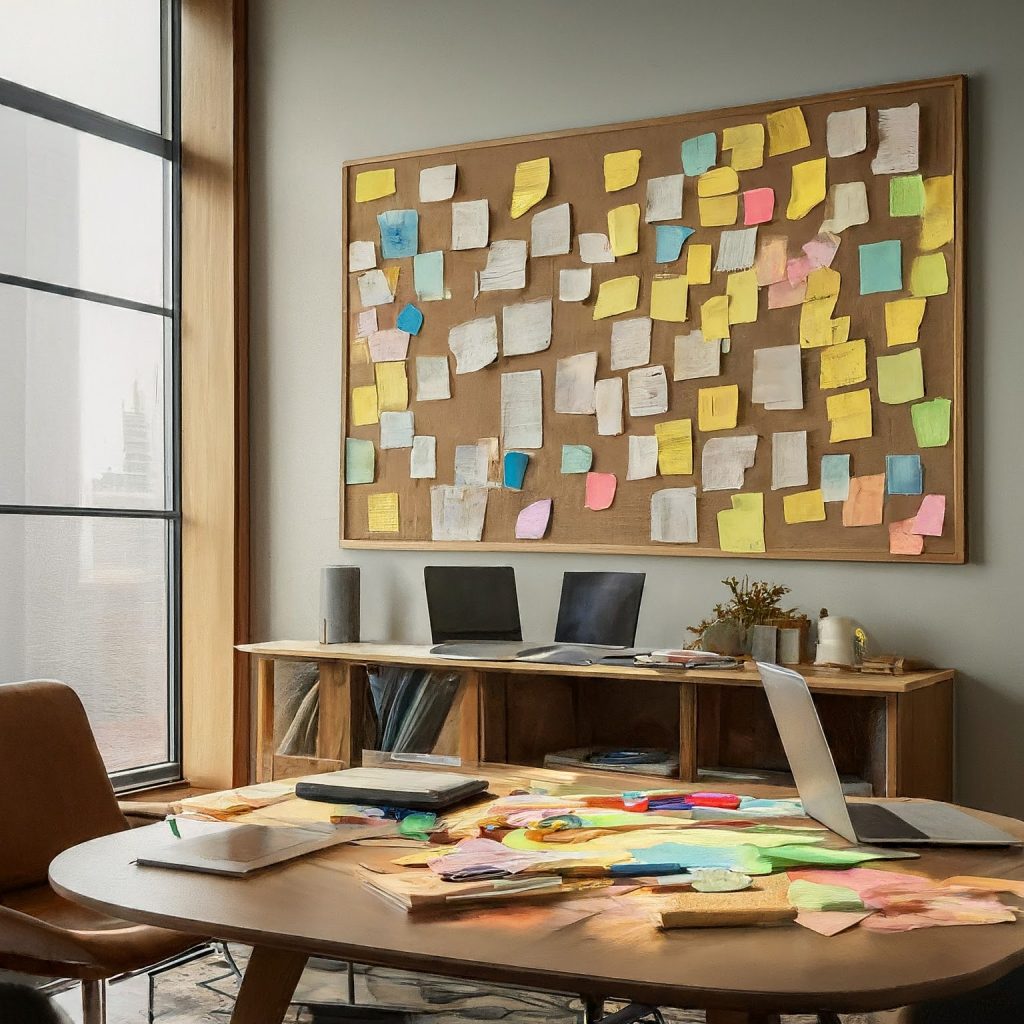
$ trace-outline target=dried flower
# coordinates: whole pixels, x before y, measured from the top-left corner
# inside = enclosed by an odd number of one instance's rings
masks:
[[[688,631],[696,635],[693,647],[699,643],[706,629],[718,621],[725,619],[736,620],[743,628],[766,623],[772,619],[790,617],[796,612],[796,608],[782,609],[779,601],[790,592],[790,588],[765,581],[750,581],[747,575],[741,580],[732,575],[721,582],[732,592],[729,602],[716,604],[713,609],[713,617],[704,619],[696,626],[688,626]]]

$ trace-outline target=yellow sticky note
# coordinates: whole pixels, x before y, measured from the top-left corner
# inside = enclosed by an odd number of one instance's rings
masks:
[[[617,257],[634,254],[638,251],[638,232],[640,216],[640,209],[639,204],[629,204],[612,209],[607,216],[609,240],[613,255]]]
[[[837,300],[833,297],[804,302],[801,307],[799,334],[800,345],[804,348],[815,348],[833,345],[833,323],[831,316]]]
[[[693,473],[692,434],[692,422],[689,418],[655,424],[655,433],[658,449],[658,470],[661,475],[689,475]]]
[[[699,197],[714,197],[721,196],[738,191],[739,185],[739,180],[735,169],[730,166],[723,166],[708,171],[697,178],[697,193]]]
[[[374,533],[399,533],[399,495],[395,492],[389,492],[368,495],[368,531]]]
[[[887,345],[892,346],[917,343],[919,338],[919,332],[926,306],[926,299],[922,297],[895,300],[885,303],[885,321]]]
[[[774,112],[768,114],[766,119],[769,138],[769,156],[775,156],[808,147],[810,143],[808,132],[802,109],[798,106]]]
[[[730,324],[742,324],[756,322],[758,313],[758,290],[756,272],[752,269],[746,271],[730,273],[727,278],[726,293],[728,300],[728,319]]]
[[[353,426],[369,425],[378,423],[378,402],[377,389],[375,385],[354,387],[351,392],[351,399],[350,418]]]
[[[617,191],[634,185],[638,179],[641,154],[640,149],[634,149],[606,154],[604,158],[604,172],[605,192]]]
[[[836,345],[845,343],[849,339],[851,319],[850,315],[832,319],[832,339],[831,344]]]
[[[381,362],[374,365],[378,403],[378,412],[393,411],[405,411],[408,407],[408,382],[405,362]]]
[[[396,193],[395,172],[394,168],[361,172],[356,175],[355,200],[360,203],[375,200]]]
[[[698,199],[700,224],[706,227],[735,225],[738,213],[738,195],[722,196]]]
[[[953,239],[954,231],[954,180],[952,174],[924,179],[924,207],[919,244],[920,249],[927,251],[939,248]]]
[[[827,347],[821,352],[820,379],[820,389],[834,389],[860,383],[866,380],[866,340],[859,339]]]
[[[879,401],[885,404],[900,404],[924,398],[923,368],[920,348],[914,348],[892,355],[878,357],[876,361]]]
[[[681,275],[662,275],[654,278],[651,289],[651,320],[681,323],[687,319],[687,305],[688,281],[686,277]]]
[[[830,442],[837,442],[872,437],[872,419],[870,389],[866,389],[829,396],[826,401],[827,417],[831,425]]]
[[[825,521],[826,515],[822,489],[817,489],[785,495],[783,499],[785,523],[789,524]]]
[[[913,296],[921,297],[941,295],[947,293],[949,284],[945,257],[942,252],[936,252],[915,257],[911,267],[910,290]]]
[[[350,364],[355,365],[364,365],[371,363],[371,357],[367,338],[353,338],[350,349]]]
[[[702,388],[698,390],[698,426],[701,431],[710,431],[735,428],[737,424],[739,395],[738,386],[734,384],[710,388]]]
[[[687,279],[690,284],[709,284],[711,280],[712,248],[711,243],[694,243],[687,246]]]
[[[632,311],[636,309],[638,300],[640,279],[638,275],[630,275],[601,282],[593,314],[594,320]]]
[[[731,499],[732,508],[720,511],[717,515],[720,549],[724,551],[739,553],[765,552],[764,531],[764,502],[762,492],[732,494]]]
[[[383,272],[387,281],[389,289],[392,295],[396,295],[401,267],[396,265],[384,267]]]
[[[550,182],[550,158],[542,157],[537,159],[520,163],[516,166],[510,212],[512,219],[518,219],[547,195]]]
[[[826,193],[826,158],[820,158],[795,164],[792,166],[791,194],[787,210],[787,219],[792,220],[801,219],[815,207],[824,201]]]
[[[729,299],[727,295],[711,297],[701,305],[701,330],[706,341],[729,338]]]
[[[761,123],[752,123],[723,129],[721,149],[725,151],[731,151],[730,166],[737,171],[753,169],[763,166],[765,129]]]
[[[820,267],[811,271],[808,275],[806,281],[805,301],[838,297],[841,286],[841,276],[839,272],[828,267]]]

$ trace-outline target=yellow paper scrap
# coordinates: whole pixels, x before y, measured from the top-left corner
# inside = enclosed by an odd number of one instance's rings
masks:
[[[397,290],[398,282],[401,270],[400,266],[395,265],[383,268],[383,272],[387,281],[389,289],[392,295],[397,295]]]
[[[752,269],[729,274],[727,278],[726,292],[728,300],[728,319],[730,324],[743,324],[756,322],[758,314],[758,290],[756,272]]]
[[[826,515],[822,489],[817,489],[787,495],[783,498],[785,523],[790,524],[825,521]]]
[[[920,348],[906,349],[898,354],[877,357],[876,361],[878,396],[881,403],[892,405],[922,399],[924,395],[923,367]]]
[[[639,204],[628,204],[610,210],[607,216],[609,240],[613,255],[617,257],[634,254],[638,251],[638,233],[640,217],[640,209]]]
[[[833,298],[838,297],[841,285],[841,276],[839,272],[828,267],[820,267],[811,271],[807,277],[806,284],[805,301],[827,298]]]
[[[661,475],[689,475],[693,473],[692,441],[692,422],[689,418],[655,424],[655,433],[658,449],[658,470]]]
[[[832,320],[832,345],[842,344],[849,340],[851,316],[843,316]]]
[[[399,533],[399,495],[395,492],[384,493],[372,494],[368,497],[368,531],[372,533]]]
[[[764,125],[757,123],[752,123],[723,129],[721,149],[725,151],[731,150],[730,166],[737,171],[755,169],[763,165],[765,132]]]
[[[654,278],[651,289],[651,320],[681,323],[687,319],[687,304],[688,284],[687,277],[680,275],[662,275]]]
[[[516,166],[510,210],[510,214],[513,219],[519,218],[546,196],[549,188],[550,178],[550,158],[542,157],[537,159],[520,163]]]
[[[894,346],[917,343],[919,339],[919,332],[926,306],[926,299],[922,297],[895,300],[885,303],[885,319],[887,346]]]
[[[834,389],[860,383],[866,381],[866,340],[858,339],[824,348],[821,354],[820,377],[820,389]]]
[[[352,342],[350,352],[350,365],[364,365],[371,363],[371,357],[367,338],[355,338]]]
[[[356,177],[355,199],[357,203],[371,201],[391,195],[396,192],[395,173],[394,167],[385,169],[360,172]]]
[[[703,284],[709,284],[711,280],[712,248],[711,243],[694,243],[688,245],[686,276],[689,283],[694,285]]]
[[[798,106],[774,112],[768,114],[766,119],[769,138],[769,156],[775,156],[808,147],[810,143],[808,132],[802,109]]]
[[[604,154],[604,174],[605,192],[617,191],[634,185],[638,179],[641,154],[639,149]]]
[[[701,330],[706,341],[729,338],[729,295],[713,296],[701,305]]]
[[[697,195],[703,198],[721,196],[738,191],[739,185],[739,180],[735,169],[730,166],[723,166],[708,171],[699,177],[697,181]]]
[[[408,407],[408,382],[405,362],[381,362],[374,365],[378,403],[378,412],[393,411],[405,411]]]
[[[764,531],[764,501],[762,492],[732,494],[731,499],[731,508],[717,512],[720,548],[724,551],[739,553],[765,552]]]
[[[709,431],[735,428],[737,424],[739,392],[737,384],[698,389],[698,426],[701,431]]]
[[[799,334],[800,345],[804,348],[815,348],[829,346],[833,344],[833,322],[831,318],[836,302],[836,297],[804,301],[801,307]]]
[[[872,418],[870,389],[866,389],[829,396],[826,401],[827,415],[831,425],[830,439],[832,443],[863,438],[872,437]]]
[[[915,257],[911,268],[910,291],[913,296],[922,297],[942,295],[947,293],[949,284],[945,257],[942,252],[936,252]]]
[[[738,195],[729,195],[716,197],[698,199],[700,223],[703,227],[726,226],[735,224],[738,213]]]
[[[638,300],[640,279],[638,275],[631,275],[600,282],[592,319],[597,320],[611,316],[636,310]]]
[[[375,424],[379,422],[377,389],[375,385],[354,387],[351,392],[351,404],[350,413],[352,426],[358,426]]]
[[[927,251],[936,249],[952,240],[954,233],[954,182],[952,174],[924,179],[925,198],[919,245],[920,249]]]
[[[824,201],[826,193],[826,158],[817,159],[794,164],[792,170],[791,194],[787,210],[787,219],[794,220],[803,218],[815,207]]]

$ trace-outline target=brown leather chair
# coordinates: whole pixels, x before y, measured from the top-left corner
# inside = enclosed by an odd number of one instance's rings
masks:
[[[57,854],[87,840],[127,829],[129,825],[116,800],[81,701],[71,688],[53,680],[0,684],[0,967],[41,977],[81,979],[84,1024],[102,1024],[105,1017],[105,984],[107,978],[152,966],[201,942],[194,936],[116,919],[73,903],[57,895],[48,884],[48,865]]]

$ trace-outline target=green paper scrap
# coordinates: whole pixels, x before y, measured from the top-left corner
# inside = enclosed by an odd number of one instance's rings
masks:
[[[857,912],[865,909],[861,899],[856,891],[845,886],[815,883],[800,879],[792,882],[788,890],[788,900],[791,906],[802,911],[828,911]]]
[[[806,864],[815,864],[848,866],[879,859],[890,859],[889,852],[872,852],[856,848],[838,849],[798,844],[761,850],[762,856],[770,861],[775,869],[795,867]],[[891,855],[898,859],[904,855],[901,850]]]
[[[400,820],[399,827],[399,834],[404,837],[424,841],[429,840],[429,833],[434,829],[438,816],[432,812],[416,812],[407,815]]]
[[[910,285],[911,296],[920,297],[928,297],[946,294],[949,288],[948,273],[944,254],[940,252],[934,252],[915,257],[911,266]]]
[[[899,176],[890,179],[889,198],[889,212],[891,217],[919,216],[923,214],[925,198],[923,179],[919,173],[915,175]]]
[[[375,451],[373,441],[364,439],[346,438],[345,451],[345,484],[356,484],[373,483],[375,474]]]
[[[918,403],[911,407],[911,415],[918,446],[922,448],[942,447],[948,444],[950,436],[951,400],[947,398],[936,398],[931,400]]]
[[[923,366],[920,348],[912,348],[898,354],[876,357],[878,398],[881,403],[891,405],[924,399],[924,389]]]
[[[180,839],[181,835],[175,818],[172,817],[167,819],[170,830],[172,834],[175,838]]]
[[[588,445],[563,444],[561,451],[561,474],[580,474],[590,472],[593,460],[593,451]]]

